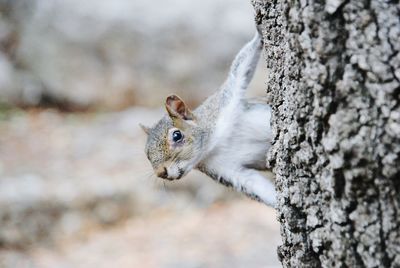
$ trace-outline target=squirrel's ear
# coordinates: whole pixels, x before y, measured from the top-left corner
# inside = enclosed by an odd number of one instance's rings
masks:
[[[150,128],[145,126],[144,125],[139,123],[139,125],[146,134],[149,135],[150,131]]]
[[[182,99],[175,95],[171,95],[167,97],[165,105],[170,117],[180,118],[186,120],[194,120],[194,116],[192,112],[188,108]]]

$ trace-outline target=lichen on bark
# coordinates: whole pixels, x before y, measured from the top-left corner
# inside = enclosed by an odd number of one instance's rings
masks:
[[[400,1],[342,1],[338,0],[316,1],[276,1],[254,0],[253,5],[261,20],[265,45],[264,54],[268,69],[267,80],[267,95],[273,108],[272,125],[275,137],[268,159],[276,175],[276,185],[278,193],[278,217],[281,223],[281,232],[283,243],[277,251],[284,267],[400,267],[400,37]]]

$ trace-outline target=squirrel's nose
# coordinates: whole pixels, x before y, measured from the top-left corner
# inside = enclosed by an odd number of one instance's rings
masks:
[[[157,176],[164,179],[168,178],[168,173],[166,168],[164,167],[162,167],[158,169],[157,172]]]

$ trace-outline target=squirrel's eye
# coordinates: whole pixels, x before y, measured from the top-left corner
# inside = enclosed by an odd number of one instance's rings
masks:
[[[175,130],[172,134],[172,139],[175,143],[176,142],[180,141],[183,137],[182,133],[178,130]]]

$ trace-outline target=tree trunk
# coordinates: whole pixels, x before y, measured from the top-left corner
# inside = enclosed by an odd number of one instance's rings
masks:
[[[273,109],[272,124],[275,136],[273,146],[268,156],[269,163],[274,169],[278,194],[278,217],[281,223],[282,244],[277,251],[284,267],[400,267],[400,99],[400,1],[359,0],[355,1],[334,0],[320,1],[282,1],[252,0],[261,21],[265,43],[265,55],[268,67],[267,94]]]

